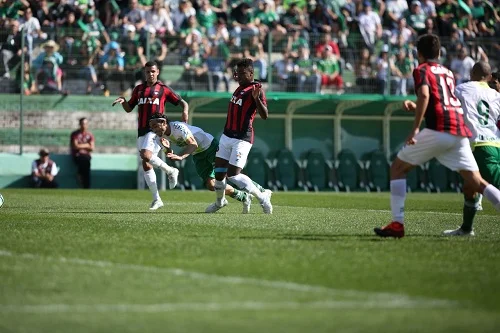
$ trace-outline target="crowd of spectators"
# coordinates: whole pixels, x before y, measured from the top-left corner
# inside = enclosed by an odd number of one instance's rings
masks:
[[[0,0],[0,78],[21,81],[21,67],[25,73],[21,90],[25,93],[64,93],[64,80],[77,78],[86,82],[86,93],[109,94],[108,83],[118,81],[121,92],[131,88],[142,78],[141,67],[149,60],[155,60],[161,65],[183,66],[182,82],[190,89],[217,91],[228,90],[235,59],[245,56],[254,60],[257,80],[275,82],[274,90],[321,93],[326,86],[339,94],[349,87],[359,92],[404,95],[408,94],[413,84],[411,74],[417,63],[415,41],[420,34],[433,33],[441,36],[443,43],[442,61],[454,71],[458,82],[468,81],[470,69],[475,61],[488,60],[496,69],[500,60],[500,0],[480,1],[476,0],[255,0],[54,0]],[[25,64],[20,64],[23,44]],[[22,42],[21,29],[26,38]]]

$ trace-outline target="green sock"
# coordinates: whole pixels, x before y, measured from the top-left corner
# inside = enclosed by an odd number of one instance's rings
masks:
[[[233,193],[230,196],[235,199],[239,201],[244,201],[246,197],[247,193],[243,191],[239,190],[235,188]]]
[[[264,188],[259,184],[253,181],[252,181],[253,183],[257,188],[260,192],[264,192],[265,190],[265,188]]]
[[[474,200],[465,200],[464,202],[463,213],[463,223],[461,227],[462,230],[466,232],[470,232],[472,229],[472,227],[477,210],[477,204],[479,200],[479,196],[475,196]]]

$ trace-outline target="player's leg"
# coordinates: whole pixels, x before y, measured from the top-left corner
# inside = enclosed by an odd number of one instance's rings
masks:
[[[230,138],[229,138],[223,134],[221,137],[216,153],[216,157],[214,163],[214,170],[215,176],[214,187],[216,194],[216,202],[208,207],[207,208],[206,212],[210,212],[212,206],[216,207],[219,209],[227,205],[227,200],[225,197],[226,180],[227,170],[228,161],[231,154]]]
[[[228,180],[237,187],[253,195],[258,199],[266,214],[272,214],[271,196],[269,192],[262,192],[257,188],[252,180],[246,175],[241,173],[242,170],[246,163],[248,155],[252,146],[250,143],[242,140],[237,140],[233,139],[233,148],[229,159],[228,176]]]
[[[142,165],[144,172],[144,178],[147,185],[152,195],[153,200],[150,207],[150,210],[156,210],[164,205],[160,197],[158,189],[156,175],[154,171],[153,166],[148,162],[149,160],[148,156],[153,153],[147,149],[142,148],[145,144],[145,136],[142,136],[137,139],[137,145],[141,159]]]
[[[463,225],[464,229],[460,228],[456,230],[447,230],[442,234],[447,235],[474,235],[472,225],[478,206],[477,192],[483,194],[486,199],[490,201],[497,210],[500,210],[500,192],[495,186],[491,185],[481,176],[478,165],[470,148],[467,138],[458,138],[456,145],[453,150],[437,158],[440,162],[451,170],[458,170],[464,180],[463,192],[465,200],[463,210]],[[479,160],[483,158],[478,156]]]
[[[177,185],[178,179],[179,170],[166,164],[162,159],[157,156],[161,148],[154,140],[155,136],[154,132],[148,132],[144,137],[140,152],[142,160],[150,164],[154,167],[159,168],[167,174],[169,182],[169,188],[172,189]]]
[[[375,228],[373,232],[382,237],[394,237],[399,238],[404,236],[404,211],[407,188],[406,179],[407,173],[416,166],[425,163],[444,149],[441,145],[446,144],[446,142],[439,141],[438,132],[424,129],[415,137],[417,141],[415,145],[407,145],[403,147],[391,165],[390,174],[390,182],[392,222],[386,226],[381,228]]]

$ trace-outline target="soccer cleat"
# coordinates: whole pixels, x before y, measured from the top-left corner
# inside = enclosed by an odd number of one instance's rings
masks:
[[[173,189],[177,186],[178,180],[179,170],[175,168],[174,167],[172,172],[168,174],[169,188],[169,189]]]
[[[228,204],[228,202],[226,198],[223,198],[221,202],[221,205],[218,205],[217,202],[213,203],[206,208],[205,212],[208,213],[214,213],[216,212]]]
[[[264,197],[260,203],[264,213],[267,214],[272,214],[273,208],[272,204],[271,203],[271,199],[272,191],[268,190],[267,192],[267,190],[263,193]]]
[[[472,230],[469,232],[464,231],[464,230],[459,227],[458,229],[451,230],[447,230],[443,231],[442,235],[445,236],[463,236],[467,237],[471,236],[475,236],[475,234],[473,230]]]
[[[392,222],[386,226],[381,228],[374,228],[374,230],[375,234],[381,237],[387,237],[400,238],[404,237],[404,226],[403,224],[396,221]]]
[[[246,193],[245,199],[242,202],[243,206],[243,210],[242,213],[244,214],[248,214],[250,211],[252,201],[253,197],[253,195]]]
[[[164,205],[161,199],[156,199],[158,200],[154,200],[151,205],[149,209],[152,211],[156,210],[164,206]]]

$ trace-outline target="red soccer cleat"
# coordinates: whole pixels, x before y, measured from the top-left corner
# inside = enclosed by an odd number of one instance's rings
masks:
[[[374,231],[378,236],[383,237],[387,237],[400,238],[404,237],[404,226],[401,222],[394,221],[392,222],[386,226],[381,228],[374,228]]]

